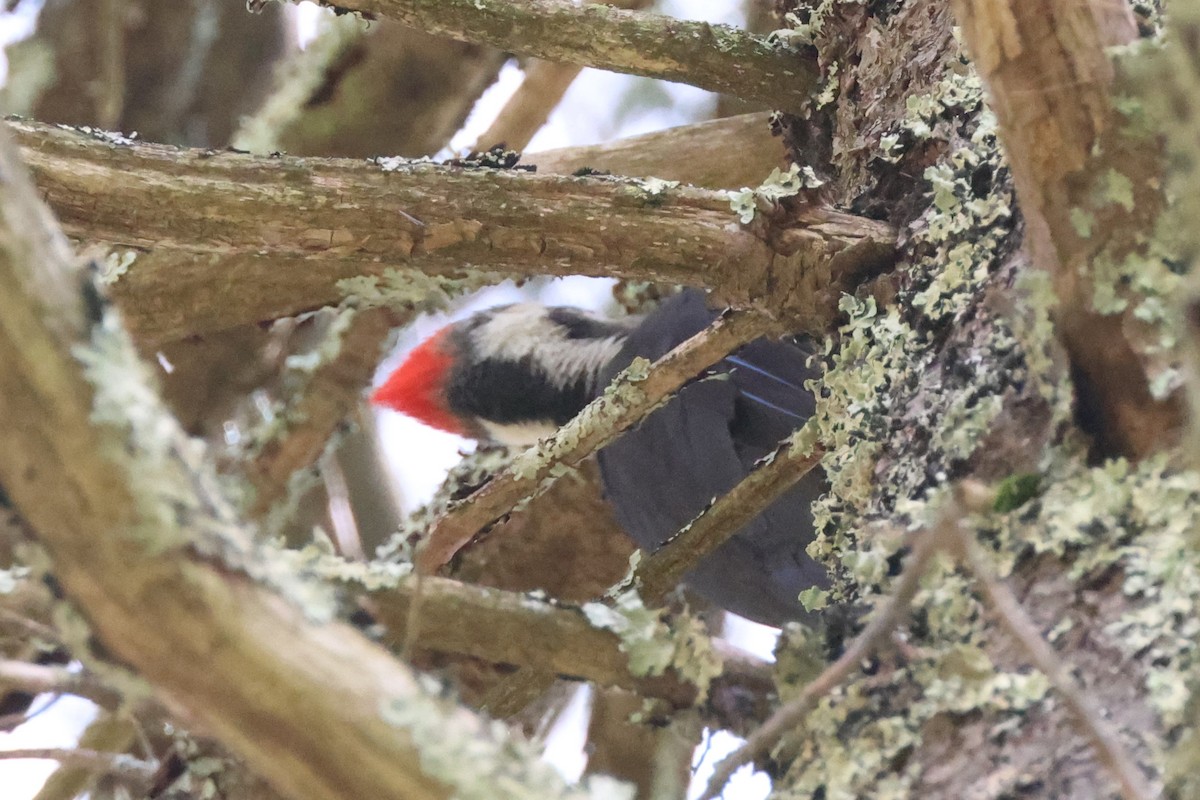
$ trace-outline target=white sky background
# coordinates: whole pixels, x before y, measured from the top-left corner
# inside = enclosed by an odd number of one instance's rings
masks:
[[[529,147],[527,152],[605,142],[710,118],[715,106],[715,95],[692,87],[585,68]],[[474,443],[426,427],[398,414],[385,412],[376,415],[387,459],[396,479],[406,512],[425,502],[444,479],[446,473]],[[381,366],[380,375],[386,375],[410,349],[444,325],[482,308],[531,297],[551,305],[573,305],[600,311],[611,309],[610,280],[567,278],[539,282],[537,291],[504,283],[462,301],[448,314],[421,317],[403,333],[395,351]],[[90,703],[67,697],[10,735],[0,734],[0,749],[35,747],[70,747],[94,714]],[[583,751],[588,700],[586,691],[579,692],[549,738],[546,757],[571,780],[579,776],[586,760]],[[523,77],[512,61],[503,70],[498,83],[484,95],[464,127],[452,140],[452,148],[464,148],[486,129]],[[44,761],[0,761],[0,800],[29,800],[57,765]],[[743,23],[740,0],[659,0],[654,10],[673,16],[736,25]],[[731,638],[742,646],[769,657],[775,639],[773,630],[734,618]],[[732,736],[720,733],[700,749],[708,751],[697,769],[690,796],[697,797],[717,761],[739,742]],[[742,771],[725,791],[725,800],[760,800],[768,794],[769,782],[765,776]],[[32,24],[28,1],[17,15],[0,16],[0,47],[27,36]],[[300,37],[310,39],[321,11],[307,2],[300,5]]]

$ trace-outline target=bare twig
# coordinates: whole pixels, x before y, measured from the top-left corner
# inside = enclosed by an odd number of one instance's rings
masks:
[[[41,665],[15,660],[0,660],[0,691],[22,690],[32,693],[59,693],[76,695],[90,699],[105,708],[115,708],[122,700],[120,693],[84,672],[73,672],[65,668]]]
[[[952,532],[956,538],[955,548],[979,585],[1002,626],[1045,676],[1071,712],[1076,724],[1090,742],[1101,762],[1117,783],[1125,800],[1150,800],[1158,795],[1148,784],[1143,773],[1109,724],[1102,719],[1064,662],[1043,637],[1010,588],[995,577],[987,558],[969,530],[963,526],[956,526]]]
[[[708,328],[684,342],[655,362],[644,375],[638,374],[646,367],[625,370],[605,393],[590,404],[551,438],[522,454],[500,474],[437,520],[419,548],[415,559],[418,570],[429,575],[441,567],[477,533],[511,511],[517,503],[544,490],[554,478],[612,440],[629,427],[637,423],[672,394],[706,368],[743,344],[766,335],[776,324],[762,315],[750,312],[729,312]]]
[[[865,629],[846,649],[840,657],[802,690],[800,695],[780,708],[734,752],[718,763],[705,792],[699,800],[714,800],[720,796],[725,785],[737,770],[768,754],[783,736],[800,726],[819,700],[839,686],[862,667],[862,662],[871,656],[905,617],[929,563],[935,554],[953,543],[954,532],[960,523],[961,511],[958,502],[951,502],[942,510],[935,526],[917,535],[913,550],[890,596],[875,613]]]
[[[798,112],[802,110],[817,86],[815,63],[795,51],[774,45],[761,37],[726,26],[676,20],[656,14],[638,14],[597,4],[578,6],[566,0],[337,0],[336,6],[386,17],[433,33],[467,41],[488,43],[511,52],[557,61],[685,83]]]
[[[127,755],[93,750],[57,748],[22,748],[24,749],[0,750],[0,760],[39,759],[53,760],[74,766],[108,773],[124,780],[145,781],[153,777],[158,767],[155,763],[138,760]]]

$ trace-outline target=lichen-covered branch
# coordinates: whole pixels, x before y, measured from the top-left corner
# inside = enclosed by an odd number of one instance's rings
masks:
[[[642,561],[635,577],[647,602],[653,603],[677,586],[696,563],[715,550],[803,478],[820,463],[823,452],[810,441],[803,445],[803,428],[760,465],[649,558]]]
[[[615,379],[613,385],[549,439],[520,455],[508,468],[436,521],[418,550],[415,562],[419,572],[433,574],[476,534],[509,512],[521,501],[545,490],[555,479],[639,421],[697,374],[743,344],[767,334],[775,325],[769,319],[751,312],[731,312],[651,364],[638,359]]]
[[[314,465],[337,428],[360,400],[364,389],[368,385],[381,356],[381,348],[396,320],[396,315],[384,307],[360,310],[339,335],[338,353],[316,368],[297,399],[289,403],[285,413],[290,423],[280,429],[278,435],[267,440],[241,468],[255,491],[247,513],[261,519],[287,492],[290,478],[297,471]]]
[[[297,313],[356,295],[418,303],[430,295],[474,287],[506,275],[573,274],[621,277],[711,287],[724,302],[785,307],[796,329],[823,330],[836,315],[837,297],[892,257],[895,233],[888,225],[816,206],[806,207],[784,225],[785,254],[735,222],[726,194],[654,181],[536,175],[493,169],[466,169],[423,163],[255,157],[244,154],[171,148],[16,121],[14,128],[41,192],[71,236],[109,246],[112,290],[132,331],[144,342],[156,342]]]
[[[1133,42],[1137,35],[1129,4],[1121,0],[956,0],[955,11],[995,112],[1027,226],[1026,237],[1036,264],[1051,273],[1060,302],[1054,321],[1072,359],[1083,420],[1109,452],[1139,457],[1172,442],[1182,419],[1177,395],[1150,391],[1145,326],[1137,319],[1150,311],[1128,301],[1129,288],[1103,285],[1115,273],[1133,272],[1143,284],[1154,266],[1148,244],[1152,227],[1164,204],[1162,147],[1154,138],[1137,132],[1117,109],[1116,75],[1107,47]],[[1103,299],[1097,288],[1117,295]]]
[[[0,356],[5,366],[0,387],[0,482],[53,558],[55,574],[113,657],[141,673],[167,702],[217,738],[293,800],[334,800],[345,797],[445,798],[460,792],[465,781],[486,781],[499,769],[526,796],[582,796],[588,789],[569,789],[542,773],[530,780],[533,759],[468,712],[430,695],[401,664],[348,626],[315,620],[319,607],[304,610],[248,575],[271,567],[246,553],[245,536],[187,442],[149,388],[129,344],[87,280],[71,267],[71,254],[6,139],[0,143],[0,166],[5,177],[0,200]],[[458,764],[468,741],[477,767],[469,773],[437,765]]]
[[[784,736],[802,726],[806,717],[819,700],[841,685],[862,668],[863,664],[906,617],[919,588],[921,579],[934,556],[954,542],[953,529],[961,524],[962,511],[957,503],[950,503],[942,512],[937,524],[917,535],[913,550],[896,582],[891,594],[876,610],[865,628],[834,662],[824,669],[819,676],[807,684],[796,697],[777,709],[767,721],[747,739],[745,743],[718,764],[700,800],[711,800],[720,797],[724,786],[740,767],[768,754]]]
[[[512,150],[523,151],[530,141],[545,123],[583,68],[582,64],[573,64],[529,58],[523,65],[524,80],[486,131],[480,135],[471,149],[481,151],[500,145]],[[640,10],[650,5],[651,0],[612,0],[606,5],[629,10]]]
[[[622,650],[620,638],[612,632],[593,626],[578,609],[552,604],[523,595],[436,577],[425,577],[420,580],[419,629],[414,640],[417,646],[594,682],[602,686],[615,686],[637,691],[642,696],[666,700],[677,708],[688,707],[697,700],[697,687],[671,670],[660,676],[638,676],[631,672],[628,654]],[[370,605],[387,630],[387,641],[398,647],[407,639],[409,612],[417,586],[415,580],[370,592]],[[771,683],[766,663],[730,654],[724,681],[739,686],[746,695],[770,693]]]
[[[491,44],[504,50],[541,58],[684,83],[797,112],[803,110],[817,86],[814,61],[786,47],[776,45],[759,36],[722,25],[678,20],[659,15],[635,13],[598,4],[578,5],[565,0],[340,0],[323,4],[389,18],[437,34],[463,40]]]

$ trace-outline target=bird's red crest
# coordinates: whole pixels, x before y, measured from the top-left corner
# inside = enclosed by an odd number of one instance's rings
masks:
[[[462,424],[447,408],[445,397],[445,383],[453,362],[453,354],[448,350],[451,346],[447,339],[448,328],[443,328],[412,351],[405,360],[370,396],[371,402],[400,412],[434,428],[460,435],[465,433]]]

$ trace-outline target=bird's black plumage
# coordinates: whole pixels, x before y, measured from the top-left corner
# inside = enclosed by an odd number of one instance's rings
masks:
[[[605,490],[621,525],[642,548],[652,553],[715,499],[728,491],[750,472],[755,462],[770,452],[813,413],[814,399],[802,385],[814,375],[807,364],[809,353],[793,342],[759,340],[742,348],[712,370],[728,373],[728,379],[694,381],[683,388],[673,399],[598,454]],[[711,602],[749,619],[776,626],[807,616],[797,596],[805,588],[828,585],[826,571],[804,552],[813,535],[811,505],[823,490],[823,478],[815,470],[699,565],[687,577],[688,585]],[[690,290],[665,302],[630,333],[619,354],[600,371],[600,389],[638,355],[654,360],[710,324],[715,314],[705,306],[703,294]]]

